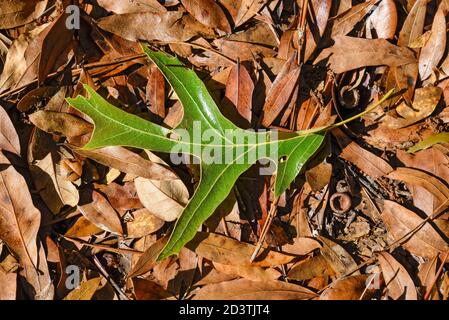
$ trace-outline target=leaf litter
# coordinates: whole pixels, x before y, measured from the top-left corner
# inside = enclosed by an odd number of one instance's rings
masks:
[[[448,70],[447,1],[357,1],[203,0],[159,1],[77,1],[82,16],[76,29],[67,28],[67,1],[18,1],[0,4],[0,118],[0,299],[78,300],[231,299],[315,299],[324,300],[399,299],[448,300],[449,204]],[[270,158],[278,167],[268,175],[259,175],[264,161],[222,167],[207,164],[201,154],[191,152],[201,160],[197,163],[184,154],[181,162],[174,162],[168,153],[186,142],[169,135],[181,127],[194,134],[193,120],[219,133],[219,145],[224,146],[226,128],[243,134],[264,128],[277,133],[280,155]],[[66,288],[62,268],[68,264],[78,269],[81,275],[79,288]],[[232,148],[237,154],[262,145],[244,142],[245,149]]]

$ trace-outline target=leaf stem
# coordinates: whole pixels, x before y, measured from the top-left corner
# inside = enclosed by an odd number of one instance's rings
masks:
[[[300,136],[305,136],[313,133],[317,133],[330,130],[339,127],[355,120],[371,112],[386,101],[395,93],[395,89],[392,89],[386,93],[381,99],[368,108],[362,112],[347,119],[341,121],[335,124],[328,126],[309,129],[305,130],[297,131],[296,133]]]

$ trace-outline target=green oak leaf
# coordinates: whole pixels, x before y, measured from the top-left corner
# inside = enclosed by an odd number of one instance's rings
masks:
[[[158,259],[163,259],[180,251],[183,246],[193,238],[201,225],[227,197],[239,176],[260,159],[269,159],[277,168],[275,187],[275,196],[281,195],[300,172],[308,160],[315,154],[322,144],[325,136],[325,131],[318,130],[290,133],[273,131],[257,132],[239,128],[223,116],[204,84],[193,70],[186,67],[175,57],[143,47],[146,54],[156,64],[172,87],[183,106],[184,114],[182,121],[175,129],[171,130],[128,113],[110,104],[90,87],[84,85],[89,97],[80,96],[67,100],[70,105],[89,116],[94,121],[94,129],[91,139],[83,148],[92,149],[110,146],[119,146],[132,147],[167,153],[174,155],[181,153],[191,155],[201,166],[201,178],[196,190],[178,219],[168,242],[160,254]]]

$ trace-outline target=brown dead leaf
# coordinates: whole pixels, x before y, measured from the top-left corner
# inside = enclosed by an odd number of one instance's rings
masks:
[[[420,151],[414,154],[410,154],[403,151],[398,151],[397,154],[398,159],[408,167],[418,169],[429,173],[436,177],[438,177],[444,181],[449,181],[449,175],[448,158],[442,151],[435,147],[433,147],[428,149]],[[412,194],[414,207],[415,206],[423,211],[428,215],[432,214],[444,204],[441,201],[444,197],[437,197],[425,188],[415,183],[407,183],[407,185]]]
[[[323,35],[327,26],[331,8],[332,4],[332,0],[312,0],[309,7],[310,15],[312,22],[306,24],[306,35],[304,55],[304,61],[307,61],[312,55],[317,47],[319,41]]]
[[[105,9],[113,12],[118,14],[135,13],[146,12],[148,11],[154,13],[158,13],[162,14],[167,11],[164,6],[163,6],[156,0],[148,0],[126,1],[104,0],[97,0],[98,4]]]
[[[404,65],[416,62],[415,54],[409,49],[396,46],[383,39],[366,39],[343,36],[338,36],[334,38],[335,44],[330,48],[323,50],[319,57],[315,61],[315,63],[329,57],[329,66],[337,74],[356,69],[369,66],[379,66],[384,65],[392,67]]]
[[[213,35],[213,31],[198,22],[188,15],[183,15],[183,11],[173,11],[162,14],[158,14],[150,12],[144,12],[121,14],[112,15],[101,19],[98,23],[98,27],[131,41],[143,40],[150,41],[156,40],[165,41],[186,41],[199,34],[204,36]],[[150,28],[143,26],[153,26]]]
[[[165,221],[157,217],[149,212],[148,209],[143,208],[136,211],[132,213],[133,219],[126,223],[127,237],[132,238],[140,238],[147,235],[157,231],[164,225]]]
[[[231,33],[231,28],[225,14],[219,5],[213,0],[181,0],[181,2],[187,11],[196,19],[203,24],[209,27],[216,28],[227,33]]]
[[[0,161],[1,165],[0,178],[0,198],[2,202],[0,209],[0,237],[18,258],[22,268],[20,273],[26,280],[31,287],[27,291],[31,299],[43,299],[52,298],[53,294],[53,290],[43,249],[38,247],[37,233],[40,225],[41,215],[39,211],[34,205],[26,183],[23,177],[16,171],[5,157],[0,152]],[[39,272],[39,268],[43,268]]]
[[[294,265],[288,273],[288,277],[295,280],[301,281],[310,279],[318,277],[331,276],[335,275],[335,272],[324,257],[321,255],[320,255],[300,261]]]
[[[16,298],[17,284],[17,273],[13,272],[8,272],[10,273],[3,271],[1,267],[0,270],[0,286],[3,290],[0,290],[0,300],[15,300]]]
[[[38,83],[41,84],[45,81],[48,74],[64,63],[59,60],[62,58],[67,57],[70,50],[72,50],[71,45],[73,37],[73,31],[65,26],[68,19],[68,14],[64,13],[59,16],[48,28],[48,30],[42,42],[41,52],[39,57],[38,66]]]
[[[165,104],[165,80],[162,74],[156,66],[152,66],[151,69],[150,77],[147,84],[147,93],[148,99],[150,103],[150,111],[162,119],[164,119],[166,115]]]
[[[296,257],[271,250],[262,250],[258,257],[251,264],[250,259],[255,249],[254,245],[238,241],[228,237],[216,234],[203,232],[198,232],[194,239],[187,244],[187,248],[195,252],[200,256],[218,263],[230,265],[248,265],[264,267],[268,267],[290,263]]]
[[[427,8],[427,0],[416,0],[406,19],[399,34],[398,45],[403,46],[409,46],[413,42],[420,36],[422,35],[425,21],[425,17]]]
[[[433,285],[436,279],[435,279],[437,275],[437,269],[438,259],[439,258],[435,257],[434,258],[421,264],[419,269],[418,276],[420,280],[421,284],[421,286],[425,293],[432,285],[433,287],[431,296],[433,300],[438,300],[439,293],[437,292],[437,288]]]
[[[431,75],[433,68],[437,66],[443,56],[446,49],[446,24],[445,13],[441,4],[434,18],[434,19],[431,31],[431,35],[425,46],[422,49],[419,58],[419,72],[421,80],[425,80]]]
[[[370,176],[377,178],[384,176],[390,173],[393,169],[386,161],[365,149],[361,147],[355,142],[350,140],[339,128],[332,130],[332,134],[336,137],[338,143],[343,149],[340,155],[340,157],[354,164],[361,170]]]
[[[79,201],[79,192],[75,185],[62,172],[60,164],[58,161],[58,155],[51,150],[43,159],[37,160],[34,163],[30,164],[30,170],[35,184],[42,198],[52,212],[57,215],[63,206],[68,205],[73,207],[77,205]]]
[[[418,298],[416,289],[413,281],[407,271],[393,256],[386,252],[380,252],[378,255],[378,259],[385,281],[387,289],[387,295],[395,300],[401,299],[410,300],[417,300]]]
[[[412,211],[392,201],[385,201],[384,203],[381,217],[385,224],[389,233],[392,235],[395,240],[398,240],[413,230],[423,222],[422,218]],[[449,250],[449,246],[434,227],[430,224],[426,223],[416,232],[409,239],[403,246],[413,254],[427,258],[432,258],[436,256]]]
[[[114,147],[108,147],[92,150],[87,150],[76,148],[72,149],[77,153],[96,161],[101,164],[115,168],[123,172],[136,175],[140,177],[155,180],[169,180],[178,179],[177,175],[168,168],[164,166],[145,159],[123,147],[112,146]]]
[[[162,287],[156,283],[152,281],[146,279],[136,278],[132,278],[135,294],[137,300],[158,300],[165,299],[173,295],[168,292]]]
[[[283,252],[287,253],[288,254],[302,256],[306,255],[317,249],[321,248],[321,244],[316,240],[314,238],[304,237],[295,237],[292,244],[287,244],[283,246],[282,247]]]
[[[372,25],[376,32],[377,38],[388,39],[394,38],[396,31],[398,20],[397,11],[395,3],[393,0],[382,0],[377,7],[373,12],[368,19],[368,25]]]
[[[189,199],[189,194],[187,189],[181,180],[160,181],[147,179],[139,177],[135,181],[136,190],[140,200],[147,210],[157,217],[165,221],[173,221],[177,219],[179,215],[183,210]]]
[[[432,114],[437,106],[441,97],[442,92],[441,88],[428,86],[430,87],[420,88],[415,91],[415,97],[411,108],[404,101],[396,108],[396,112],[402,117],[396,118],[389,115],[385,116],[382,120],[390,129],[398,129],[406,127],[424,119]]]
[[[278,279],[281,275],[280,272],[272,268],[264,269],[260,267],[256,266],[252,266],[246,265],[248,266],[238,265],[227,265],[216,262],[213,262],[214,267],[218,271],[223,273],[237,276],[253,281],[270,281]]]
[[[8,29],[17,27],[28,23],[36,19],[41,16],[44,12],[46,8],[48,0],[15,0],[13,1],[8,1],[2,4],[0,8],[0,29]]]
[[[266,127],[270,126],[285,107],[298,84],[301,69],[295,62],[295,56],[293,56],[287,61],[286,61],[279,74],[278,74],[269,91],[263,108],[263,116],[262,125]]]
[[[246,22],[259,12],[268,2],[268,0],[242,0],[238,11],[237,17],[234,20],[236,28],[237,27],[245,23]]]
[[[32,30],[26,34],[21,34],[10,46],[2,72],[0,76],[0,93],[5,91],[14,86],[20,81],[27,70],[28,65],[26,60],[25,55],[30,45],[49,24],[44,24]]]
[[[93,125],[89,123],[78,117],[68,113],[41,110],[34,113],[29,116],[30,121],[37,127],[43,131],[48,133],[59,134],[63,134],[68,137],[75,137],[90,133],[91,133],[93,129]]]
[[[231,70],[227,79],[225,96],[237,111],[242,118],[247,121],[247,125],[251,124],[252,112],[252,100],[254,88],[254,84],[252,79],[247,69],[243,64],[237,63]]]
[[[320,249],[323,256],[328,262],[332,269],[336,272],[337,276],[341,276],[349,272],[357,269],[357,265],[351,255],[342,247],[338,244],[331,240],[322,236],[319,236],[319,240],[323,242],[322,248]],[[360,274],[359,271],[355,271],[352,275],[356,275]]]
[[[139,259],[132,269],[128,274],[128,278],[136,277],[146,273],[152,269],[156,263],[157,258],[159,254],[162,250],[168,240],[168,237],[163,237],[158,240],[149,247],[145,251],[140,257]]]
[[[333,283],[329,288],[323,291],[320,296],[320,300],[360,300],[363,295],[364,300],[369,300],[373,294],[375,290],[371,289],[366,290],[369,279],[369,275],[356,275],[339,279]]]
[[[409,185],[414,185],[419,186],[425,189],[432,194],[435,198],[435,200],[429,198],[428,201],[436,201],[442,204],[447,208],[447,200],[449,197],[449,189],[446,184],[441,181],[437,178],[425,172],[416,169],[408,168],[399,168],[394,171],[390,173],[387,177],[391,179],[403,181]]]
[[[194,300],[278,300],[305,300],[315,298],[316,294],[309,290],[301,286],[279,281],[252,281],[244,279],[238,279],[215,284],[207,285],[195,292]]]
[[[80,238],[92,236],[92,235],[97,234],[103,231],[103,230],[99,228],[94,224],[92,223],[83,216],[80,216],[73,225],[69,228],[65,234],[66,237],[75,238]]]
[[[96,277],[98,278],[93,278],[86,281],[80,284],[80,287],[73,290],[63,299],[65,300],[91,300],[92,298],[99,286],[101,281],[101,277]]]
[[[332,29],[332,38],[335,39],[339,36],[344,36],[348,34],[355,26],[358,23],[370,12],[373,7],[380,0],[371,0],[354,6],[348,10],[337,16],[334,22]]]
[[[13,153],[20,156],[21,150],[19,138],[13,124],[8,115],[6,111],[0,106],[0,149]]]
[[[85,204],[78,207],[80,211],[84,216],[87,219],[92,223],[103,230],[116,234],[123,236],[123,230],[119,216],[112,206],[111,206],[106,198],[96,191],[92,191],[92,203]]]
[[[113,182],[106,185],[94,184],[94,187],[103,193],[114,208],[116,210],[122,215],[129,210],[141,209],[143,206],[137,194],[137,191],[133,182],[127,182],[122,185]]]

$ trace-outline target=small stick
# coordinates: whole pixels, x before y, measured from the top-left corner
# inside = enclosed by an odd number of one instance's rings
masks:
[[[93,260],[95,264],[104,278],[106,278],[109,283],[111,284],[118,294],[122,301],[123,300],[130,300],[121,289],[117,284],[109,275],[102,265],[101,263],[95,255],[93,255]]]
[[[258,240],[255,250],[252,255],[250,259],[251,264],[254,261],[262,247],[264,241],[272,222],[276,212],[277,204],[279,200],[279,196],[278,198],[277,196],[271,204],[269,213],[266,221],[262,229],[261,234],[261,235]]]

